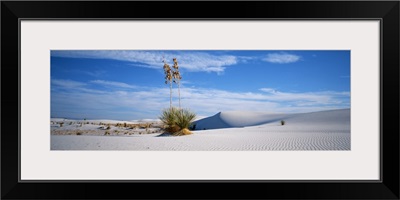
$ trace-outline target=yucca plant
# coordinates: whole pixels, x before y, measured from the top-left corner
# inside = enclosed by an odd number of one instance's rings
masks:
[[[187,109],[182,109],[181,106],[180,85],[180,81],[182,78],[180,74],[179,69],[177,58],[173,58],[173,69],[168,65],[163,56],[163,61],[164,65],[163,67],[165,74],[165,83],[170,85],[170,109],[164,109],[160,117],[159,118],[165,126],[165,130],[169,133],[173,135],[187,135],[192,133],[189,130],[190,125],[195,120],[196,114],[191,111]],[[177,84],[178,86],[179,104],[179,108],[172,107],[172,82]]]

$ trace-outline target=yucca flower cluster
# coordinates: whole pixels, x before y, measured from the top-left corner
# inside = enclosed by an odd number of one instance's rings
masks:
[[[179,108],[181,108],[180,86],[180,81],[182,78],[180,74],[179,69],[178,62],[176,58],[173,58],[173,69],[171,68],[169,64],[166,63],[165,59],[163,59],[164,66],[163,67],[165,75],[165,84],[170,84],[170,108],[172,108],[172,83],[176,83],[178,86],[179,105]]]

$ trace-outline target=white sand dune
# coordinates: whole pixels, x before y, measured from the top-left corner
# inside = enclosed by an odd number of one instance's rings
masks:
[[[297,114],[272,114],[257,112],[222,112],[210,117],[201,119],[196,122],[196,130],[193,135],[177,137],[159,137],[159,134],[154,134],[127,136],[77,136],[51,135],[51,150],[158,150],[163,151],[176,150],[187,151],[185,150],[204,151],[253,151],[278,150],[351,150],[350,129],[350,109],[342,109],[336,110]],[[284,126],[280,125],[280,120],[285,120],[286,124]]]
[[[269,123],[279,121],[286,118],[288,114],[274,114],[259,112],[234,111],[233,111],[227,112],[221,112],[213,116],[196,121],[195,123],[198,130],[211,129],[227,128],[240,127],[251,126]]]

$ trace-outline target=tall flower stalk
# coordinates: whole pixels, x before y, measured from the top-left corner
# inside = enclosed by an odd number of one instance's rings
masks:
[[[172,81],[178,85],[178,89],[179,103],[179,109],[181,109],[181,104],[180,87],[180,81],[182,78],[180,74],[179,69],[178,62],[176,58],[173,58],[174,65],[173,66],[174,70],[173,73],[173,78],[174,80]]]
[[[165,84],[169,83],[170,89],[170,108],[163,110],[161,116],[158,118],[163,122],[165,130],[169,133],[175,136],[186,135],[193,134],[189,129],[190,125],[192,124],[196,117],[195,113],[187,109],[182,109],[181,106],[180,83],[181,77],[179,70],[178,62],[176,58],[173,58],[173,66],[171,67],[169,66],[163,56],[163,61],[164,65],[163,67],[165,74]],[[178,86],[179,104],[179,108],[172,107],[172,83],[176,83]]]
[[[170,84],[170,109],[172,109],[172,86],[173,72],[169,65],[166,62],[164,58],[163,57],[163,61],[164,65],[163,67],[165,74],[165,84]]]

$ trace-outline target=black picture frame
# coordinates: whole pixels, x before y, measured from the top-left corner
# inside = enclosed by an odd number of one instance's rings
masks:
[[[240,1],[200,2],[177,1],[173,2],[161,1],[119,1],[113,2],[107,1],[1,1],[1,8],[1,104],[2,108],[1,121],[1,199],[8,199],[195,199],[357,199],[399,199],[399,58],[399,13],[400,3],[396,1],[354,1],[350,2],[342,1],[262,1],[244,2]],[[333,182],[303,181],[294,182],[282,181],[263,182],[265,181],[178,181],[106,182],[84,181],[36,182],[19,182],[19,138],[21,105],[20,80],[16,78],[19,73],[19,19],[163,19],[161,18],[178,19],[240,19],[335,19],[339,20],[358,19],[381,19],[381,160],[381,181]],[[146,188],[152,188],[156,192],[150,193],[146,192]],[[160,165],[160,170],[164,170]]]

